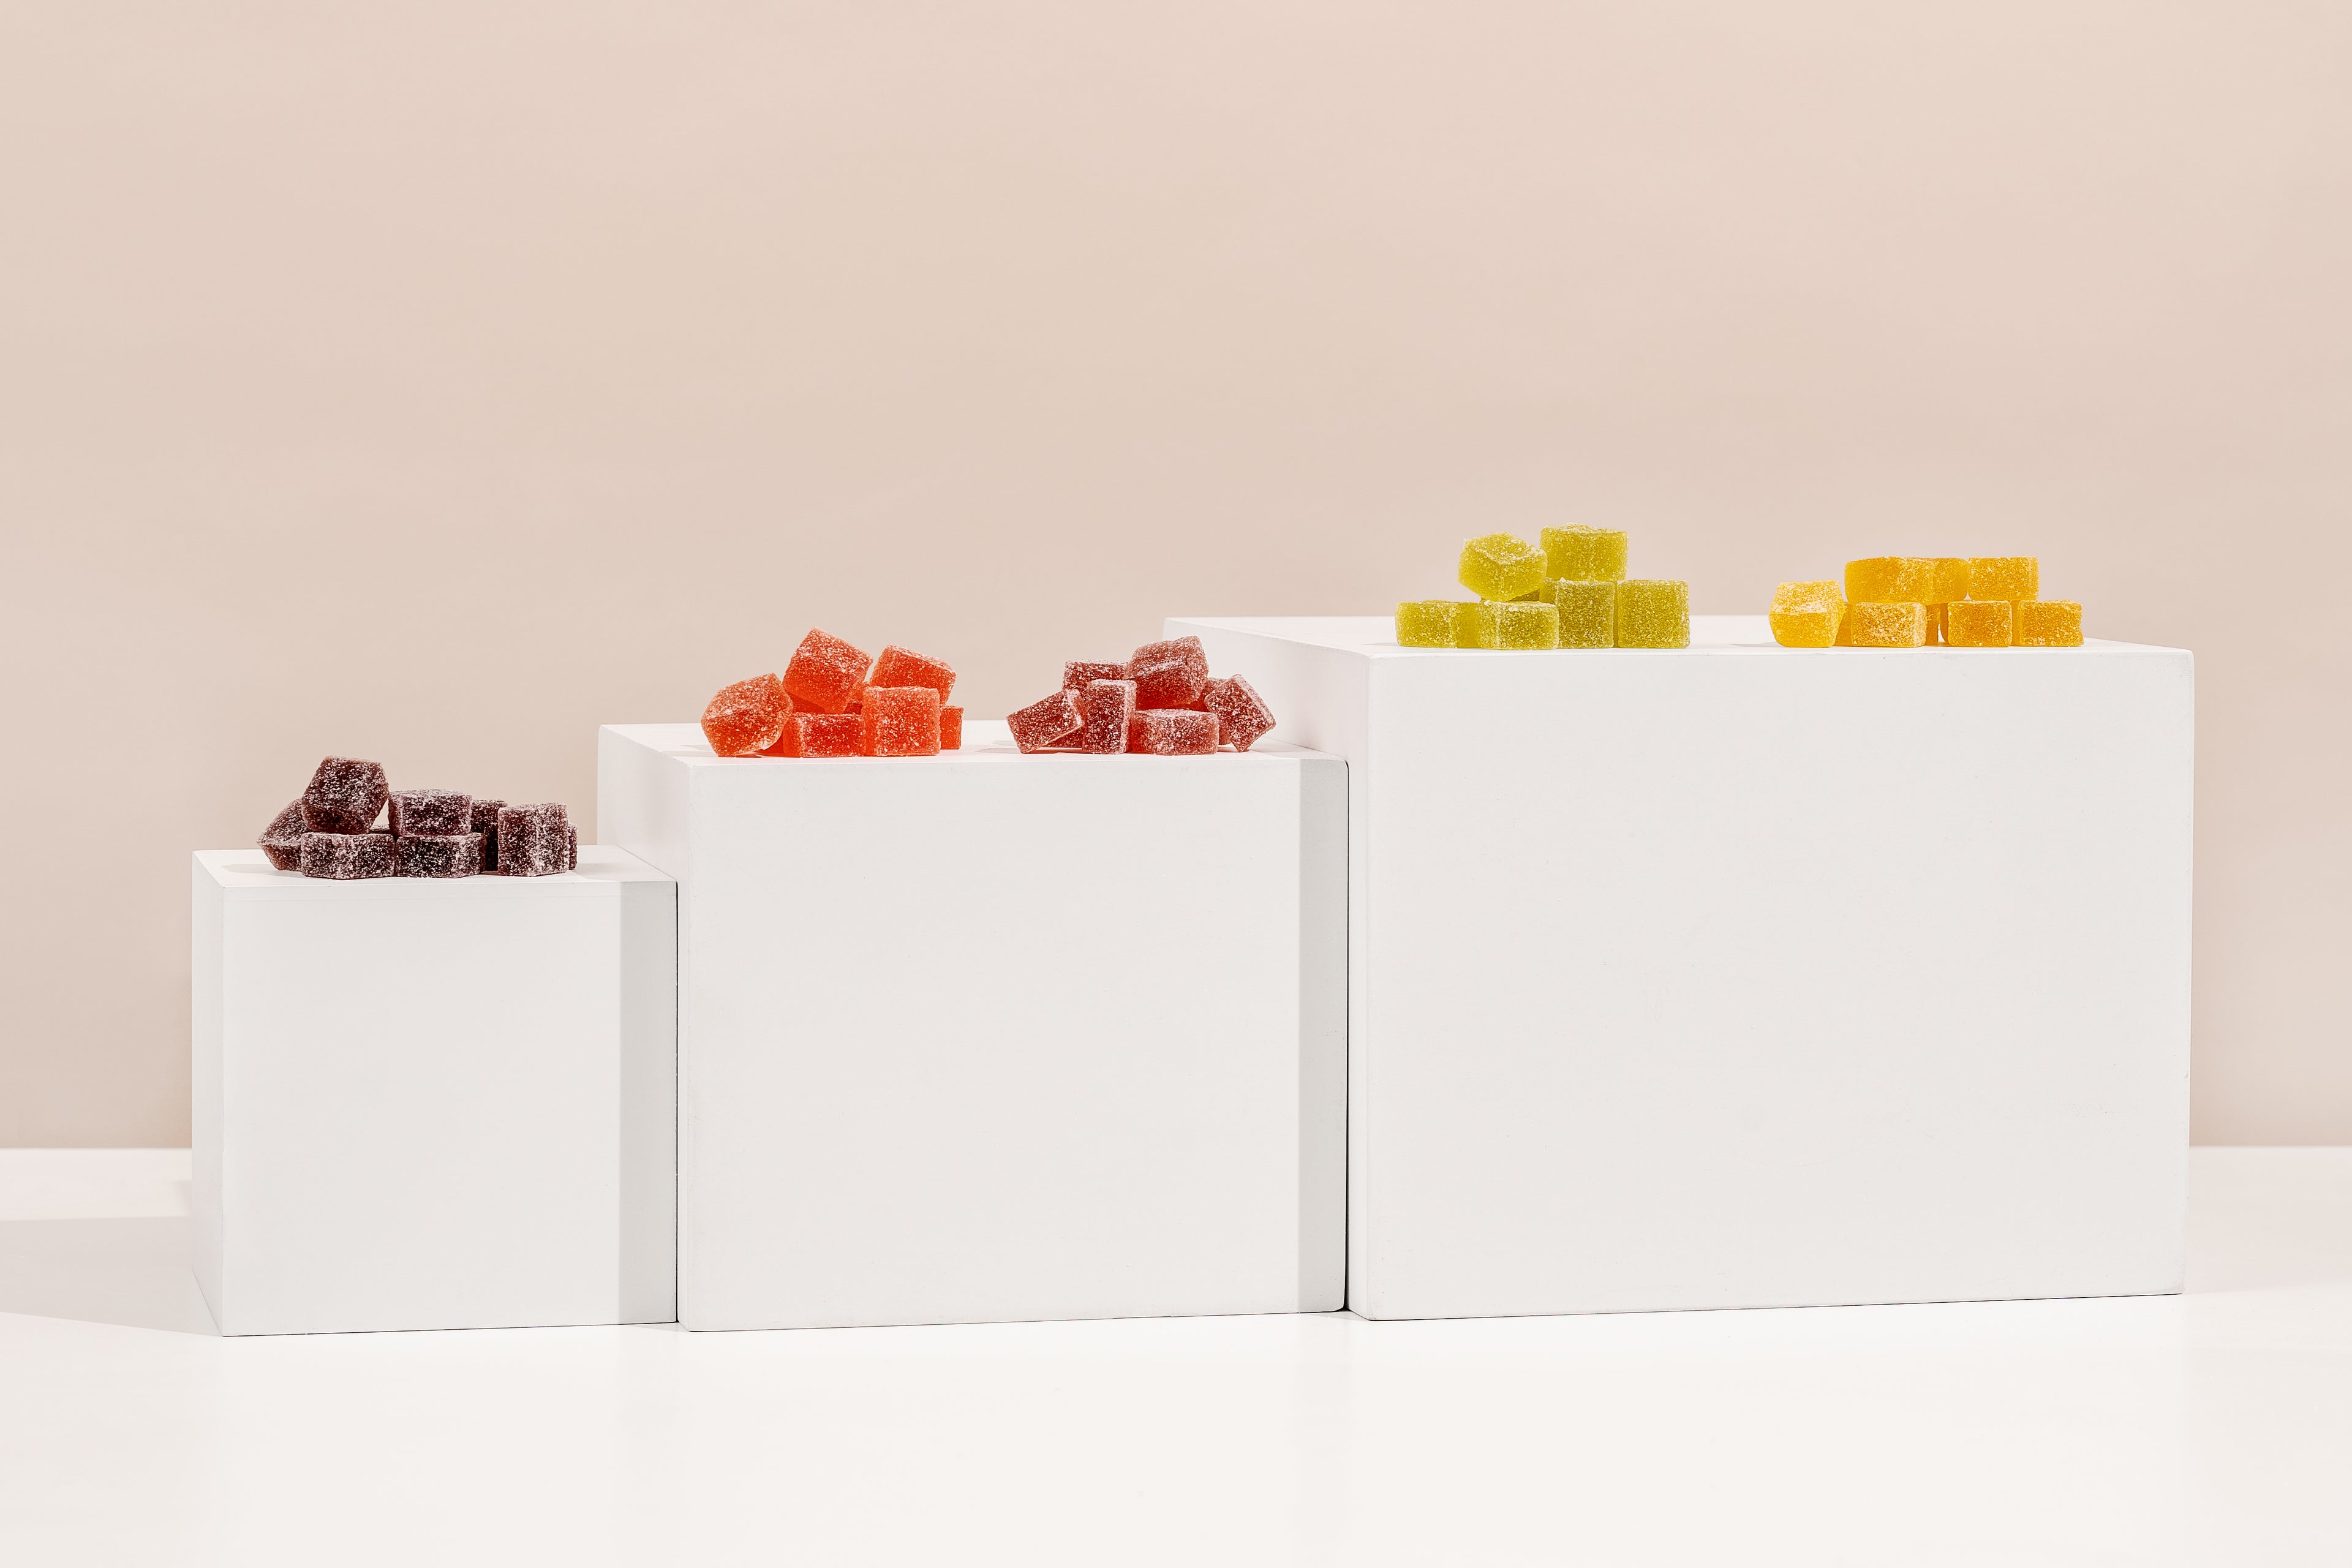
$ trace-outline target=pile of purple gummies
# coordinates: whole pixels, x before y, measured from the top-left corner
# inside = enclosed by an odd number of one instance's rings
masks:
[[[568,871],[577,867],[577,834],[562,804],[514,805],[441,789],[392,791],[380,763],[331,756],[321,762],[302,795],[281,811],[257,840],[274,868],[314,878],[349,879],[390,877],[459,878],[481,874],[535,877]],[[379,813],[388,816],[388,826],[376,826]]]

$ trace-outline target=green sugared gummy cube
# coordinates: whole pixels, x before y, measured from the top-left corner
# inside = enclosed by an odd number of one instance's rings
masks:
[[[1624,580],[1616,584],[1616,647],[1626,648],[1681,648],[1689,646],[1688,584],[1674,580]]]
[[[1501,647],[1501,604],[1483,602],[1458,603],[1454,605],[1454,646],[1458,648],[1497,648]]]
[[[1625,531],[1579,525],[1565,527],[1545,527],[1539,532],[1550,578],[1580,582],[1618,582],[1625,579],[1629,544]]]
[[[1559,647],[1565,648],[1605,648],[1616,646],[1616,603],[1619,585],[1615,581],[1585,581],[1559,580],[1549,585],[1559,621]]]
[[[1507,649],[1550,649],[1559,646],[1559,624],[1557,608],[1551,604],[1511,602],[1494,606],[1497,614],[1498,629],[1497,647]]]
[[[1397,644],[1403,647],[1454,647],[1454,602],[1449,601],[1400,602],[1395,612],[1395,633]]]
[[[1517,600],[1540,589],[1546,577],[1543,553],[1525,541],[1508,533],[1496,532],[1466,541],[1459,559],[1458,577],[1460,584],[1490,603]]]

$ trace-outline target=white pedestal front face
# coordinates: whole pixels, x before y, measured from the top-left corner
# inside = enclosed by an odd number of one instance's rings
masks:
[[[698,1330],[1337,1310],[1344,1289],[1345,766],[1286,746],[1204,757],[1017,755],[998,721],[970,721],[962,752],[919,759],[719,760],[692,724],[606,727],[599,740],[601,831],[677,878],[681,890],[681,1321]]]
[[[193,910],[194,1211],[198,1279],[224,1333],[234,1334],[661,1321],[675,1320],[676,884],[618,849],[583,846],[577,872],[536,879],[318,880],[272,869],[258,850],[201,852],[194,858]]]
[[[1426,1317],[2162,1292],[2179,1289],[2188,1108],[2192,673],[2187,652],[2098,642],[2079,649],[1790,650],[1772,645],[1762,617],[1698,617],[1691,649],[1508,652],[1399,649],[1386,619],[1172,619],[1166,635],[1199,635],[1215,668],[1247,675],[1295,740],[1350,760],[1350,1308],[1371,1317]]]

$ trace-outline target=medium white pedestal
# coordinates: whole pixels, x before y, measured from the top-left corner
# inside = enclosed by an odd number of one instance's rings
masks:
[[[535,879],[318,880],[272,869],[257,848],[194,856],[193,910],[193,1190],[196,1275],[224,1334],[665,1321],[674,1320],[676,884],[620,850],[583,846],[577,872]]]
[[[970,721],[963,752],[925,759],[717,759],[694,724],[606,727],[599,740],[599,827],[677,879],[680,888],[680,1317],[696,1330],[1338,1310],[1344,1287],[1345,764],[1286,746],[1202,757],[1017,755],[999,721]]]
[[[1173,619],[1166,635],[1199,635],[1215,668],[1247,675],[1293,738],[1350,761],[1350,1308],[1393,1318],[2169,1292],[2180,1287],[2188,1105],[2192,674],[2187,652],[2097,642],[2078,649],[1789,650],[1772,645],[1762,617],[1698,617],[1690,649],[1502,653],[1398,648],[1386,619]]]

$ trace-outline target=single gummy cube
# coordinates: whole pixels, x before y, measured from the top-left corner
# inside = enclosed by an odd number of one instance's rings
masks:
[[[499,871],[508,876],[533,877],[555,874],[566,869],[569,820],[567,809],[560,803],[502,806],[498,820]]]
[[[1544,553],[1522,539],[1509,533],[1496,532],[1466,541],[1460,554],[1457,577],[1462,585],[1490,602],[1512,601],[1540,588],[1546,576]]]
[[[2039,595],[2039,565],[2037,557],[1971,557],[1968,598],[1981,600],[2003,599],[2011,601],[2032,600]]]
[[[1930,596],[1924,603],[1941,605],[1968,598],[1972,576],[1971,563],[1966,558],[1928,558],[1928,564],[1931,569]]]
[[[272,820],[257,840],[273,868],[279,870],[299,870],[301,841],[308,830],[304,823],[303,804],[299,798],[288,805]]]
[[[1783,647],[1821,648],[1835,645],[1846,605],[1844,596],[1835,581],[1821,580],[1781,583],[1775,590],[1769,616],[1775,640]]]
[[[1559,647],[1559,615],[1556,606],[1549,603],[1511,601],[1496,605],[1497,646],[1505,649],[1550,649]]]
[[[887,687],[867,686],[860,716],[859,752],[867,756],[935,756],[940,749],[940,692],[929,686]]]
[[[1564,648],[1603,648],[1614,647],[1618,582],[1613,579],[1585,580],[1564,579],[1552,582],[1549,587],[1559,621],[1559,647]]]
[[[952,751],[961,749],[961,735],[963,709],[957,705],[943,705],[940,710],[940,750]]]
[[[1018,749],[1024,753],[1036,752],[1057,743],[1079,729],[1084,720],[1075,694],[1066,688],[1007,716],[1007,723]]]
[[[1848,606],[1843,636],[1850,639],[1847,646],[1872,647],[1918,647],[1926,645],[1927,610],[1922,604],[1860,600]]]
[[[578,830],[576,825],[570,822],[567,817],[565,827],[565,849],[564,870],[569,871],[576,870],[578,866]]]
[[[1501,621],[1499,606],[1496,603],[1481,601],[1473,603],[1458,603],[1454,605],[1454,646],[1458,648],[1500,648]]]
[[[363,835],[372,826],[389,795],[386,775],[381,764],[372,762],[330,756],[321,761],[301,798],[307,831],[338,835]]]
[[[1188,710],[1143,710],[1132,714],[1126,750],[1132,752],[1163,755],[1213,753],[1219,746],[1219,721],[1213,712]]]
[[[1454,632],[1454,604],[1450,600],[1400,602],[1395,610],[1395,637],[1400,647],[1452,647],[1455,646]]]
[[[471,796],[459,792],[433,789],[394,791],[389,795],[389,825],[394,836],[446,836],[471,832]]]
[[[1276,719],[1262,697],[1244,678],[1238,676],[1211,679],[1206,696],[1206,710],[1217,718],[1221,743],[1231,744],[1239,752],[1248,752],[1256,741],[1276,727]]]
[[[2014,611],[2011,602],[2003,600],[1968,600],[1948,604],[1945,640],[1950,647],[1993,647],[2011,646]]]
[[[1139,708],[1171,709],[1193,707],[1200,699],[1209,675],[1205,650],[1197,637],[1186,637],[1142,645],[1124,668],[1120,677],[1136,682]]]
[[[2015,618],[2012,630],[2012,647],[2080,647],[2084,639],[2081,626],[2082,608],[2078,602],[2030,599],[2014,602]]]
[[[1937,580],[1933,558],[1882,557],[1850,561],[1844,566],[1844,595],[1851,602],[1897,602],[1927,603]]]
[[[408,878],[465,878],[481,873],[483,837],[469,831],[452,835],[411,835],[395,837],[395,876]]]
[[[701,719],[701,728],[715,754],[723,757],[750,757],[774,746],[794,705],[776,676],[770,672],[729,685],[717,693],[707,706]]]
[[[348,835],[311,830],[303,836],[298,867],[304,877],[331,879],[362,879],[394,876],[396,860],[395,840],[390,834],[362,832]]]
[[[468,830],[482,837],[482,851],[481,870],[487,874],[496,870],[496,825],[498,813],[507,803],[499,800],[474,797],[471,802]]]
[[[1138,683],[1127,679],[1093,680],[1076,695],[1083,720],[1075,742],[1078,750],[1091,753],[1118,754],[1126,751],[1129,721],[1136,710]]]
[[[859,755],[864,720],[861,713],[824,714],[794,714],[789,719],[778,744],[766,754],[791,757],[845,757]]]
[[[786,667],[782,685],[796,707],[824,713],[843,713],[866,683],[872,658],[853,646],[819,629],[812,629],[803,638]]]
[[[1549,577],[1580,582],[1619,582],[1626,576],[1629,538],[1623,531],[1573,525],[1542,528],[1540,535]]]
[[[895,645],[887,647],[876,661],[867,686],[887,688],[928,687],[937,690],[943,705],[951,691],[957,672],[944,663]]]
[[[1073,661],[1066,663],[1062,686],[1065,690],[1081,690],[1094,680],[1126,679],[1126,665],[1119,663]]]
[[[1689,646],[1688,583],[1678,580],[1626,580],[1616,584],[1616,647],[1622,648],[1682,648]]]

